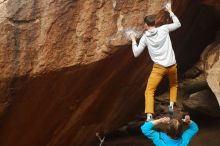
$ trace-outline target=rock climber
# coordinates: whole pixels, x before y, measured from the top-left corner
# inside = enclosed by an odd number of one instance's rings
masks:
[[[153,119],[154,109],[154,93],[158,85],[165,74],[167,74],[169,78],[170,92],[170,103],[168,107],[173,111],[174,104],[176,103],[177,91],[177,66],[175,56],[169,34],[169,32],[173,31],[180,27],[181,27],[181,23],[172,11],[171,7],[171,3],[170,3],[165,6],[165,10],[168,11],[173,21],[173,23],[160,26],[161,27],[156,27],[155,24],[155,17],[151,15],[144,18],[144,27],[146,31],[144,33],[139,42],[139,44],[138,45],[136,41],[136,37],[135,33],[130,33],[130,37],[132,41],[132,50],[135,57],[137,57],[142,53],[146,46],[148,50],[150,56],[154,63],[153,68],[149,77],[148,80],[147,86],[145,92],[145,114],[147,114],[147,121],[151,120]]]
[[[159,118],[161,119],[154,120],[147,122],[141,126],[141,130],[144,135],[153,141],[153,143],[157,146],[168,146],[166,145],[173,146],[187,146],[192,138],[198,131],[199,130],[197,125],[194,121],[190,120],[190,116],[188,115],[187,114],[183,120],[171,119],[169,117]],[[167,131],[165,132],[159,132],[153,129],[153,127],[159,124],[162,123],[166,125],[167,127]],[[187,130],[183,132],[183,123],[185,123],[188,125],[188,129]]]

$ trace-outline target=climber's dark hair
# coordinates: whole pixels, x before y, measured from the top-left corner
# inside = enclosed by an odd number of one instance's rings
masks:
[[[155,26],[155,15],[148,15],[150,16],[146,16],[144,19],[144,22],[149,26]]]
[[[168,125],[167,132],[167,133],[171,138],[176,139],[180,138],[182,136],[183,130],[183,124],[182,120],[175,119],[171,119]]]

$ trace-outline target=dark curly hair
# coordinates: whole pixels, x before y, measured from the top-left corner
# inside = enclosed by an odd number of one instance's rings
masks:
[[[168,125],[167,132],[167,136],[168,134],[171,138],[176,139],[180,138],[182,136],[183,130],[183,124],[182,120],[175,119],[171,119]]]

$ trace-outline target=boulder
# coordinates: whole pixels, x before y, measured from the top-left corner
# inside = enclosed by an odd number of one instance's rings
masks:
[[[207,80],[209,86],[215,95],[220,105],[220,32],[218,32],[216,38],[214,42],[207,47],[204,51],[201,56],[201,58],[197,65],[197,67],[204,71],[206,76],[206,80]]]
[[[189,99],[188,99],[184,101],[183,102],[184,107],[187,108],[188,111],[192,111],[204,114],[204,115],[208,115],[212,117],[220,117],[220,108],[218,104],[217,100],[215,96],[211,90],[205,89],[207,90],[202,90],[198,92],[194,93],[190,95]]]

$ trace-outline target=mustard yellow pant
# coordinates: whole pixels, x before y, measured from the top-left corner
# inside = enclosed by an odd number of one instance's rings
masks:
[[[169,78],[170,94],[170,101],[175,103],[176,102],[177,92],[177,66],[176,64],[169,67],[164,67],[160,65],[154,63],[152,71],[148,79],[147,88],[146,86],[145,95],[145,113],[150,113],[154,114],[154,94],[157,87],[161,80],[162,80],[163,76],[167,74]]]

